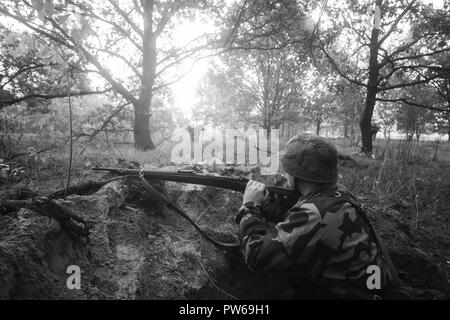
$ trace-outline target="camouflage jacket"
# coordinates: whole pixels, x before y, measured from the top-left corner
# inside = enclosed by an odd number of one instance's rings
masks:
[[[239,235],[245,262],[252,271],[269,271],[282,272],[295,281],[319,285],[324,288],[343,282],[364,291],[368,291],[366,283],[368,276],[367,268],[371,265],[379,265],[381,276],[381,288],[389,287],[392,277],[371,228],[365,223],[357,209],[343,199],[341,195],[348,191],[341,184],[318,193],[299,198],[298,202],[286,213],[284,220],[276,224],[268,222],[263,216],[258,206],[250,207],[242,206],[235,220],[239,223]]]

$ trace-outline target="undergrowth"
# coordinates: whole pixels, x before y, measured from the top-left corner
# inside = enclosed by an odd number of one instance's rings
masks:
[[[396,141],[375,141],[374,146],[374,159],[360,156],[356,147],[349,146],[348,142],[342,139],[333,141],[342,154],[351,154],[357,163],[340,161],[340,181],[354,193],[373,206],[384,209],[393,208],[406,214],[411,221],[413,227],[435,223],[449,223],[450,217],[450,142],[441,142],[438,146],[437,159],[433,159],[436,152],[435,142]],[[117,166],[123,163],[146,164],[158,167],[170,164],[171,145],[167,143],[154,150],[142,152],[136,150],[130,145],[124,145],[107,150],[99,146],[79,147],[75,149],[72,170],[72,185],[83,181],[100,179],[101,175],[93,173],[90,169],[94,166]],[[19,183],[41,193],[47,193],[65,187],[68,164],[68,152],[67,148],[59,150],[52,150],[42,154],[20,157],[11,164],[24,170],[22,175],[0,179],[2,189],[10,187]]]

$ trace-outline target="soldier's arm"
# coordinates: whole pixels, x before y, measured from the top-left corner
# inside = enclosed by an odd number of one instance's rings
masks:
[[[268,221],[272,223],[276,223],[281,222],[284,218],[280,199],[279,198],[275,193],[271,195],[267,192],[265,196],[265,200],[260,204],[260,212],[264,218]]]
[[[239,235],[244,258],[246,263],[251,270],[258,271],[267,271],[289,269],[306,252],[313,252],[316,244],[319,239],[315,235],[320,225],[321,216],[319,210],[312,204],[302,204],[304,205],[294,207],[288,212],[284,221],[276,224],[269,223],[262,215],[259,206],[249,208],[242,206],[236,219],[239,224]]]

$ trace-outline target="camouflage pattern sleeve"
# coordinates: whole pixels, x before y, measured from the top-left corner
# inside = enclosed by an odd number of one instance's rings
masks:
[[[248,208],[244,206],[240,209],[237,221],[239,224],[239,235],[242,249],[245,261],[249,268],[254,271],[267,271],[286,270],[293,266],[302,267],[298,265],[298,257],[295,253],[300,251],[306,254],[313,252],[315,247],[314,234],[316,233],[321,217],[319,210],[311,203],[298,204],[290,209],[285,218],[282,222],[275,224],[267,222],[263,217],[258,206]]]
[[[269,198],[262,202],[259,208],[262,215],[266,220],[270,222],[275,223],[282,221],[284,218],[284,216],[279,198],[275,193],[272,198]]]

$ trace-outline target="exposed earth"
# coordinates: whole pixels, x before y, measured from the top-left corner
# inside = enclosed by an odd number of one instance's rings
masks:
[[[273,275],[263,275],[250,272],[243,263],[239,249],[218,249],[202,237],[183,219],[170,210],[148,199],[137,179],[123,178],[108,183],[101,187],[86,194],[73,194],[55,201],[85,222],[90,234],[86,237],[76,236],[55,219],[26,208],[15,210],[3,210],[0,215],[0,298],[5,299],[261,299],[282,298],[283,279]],[[402,229],[401,213],[392,209],[387,211],[373,211],[372,217],[376,228],[386,242],[395,263],[399,268],[401,278],[412,286],[437,290],[448,298],[450,294],[449,274],[450,270],[449,252],[450,244],[448,238],[438,239],[432,235],[406,232]],[[226,242],[237,240],[234,215],[242,200],[242,195],[228,190],[170,182],[156,185],[161,190],[214,238]],[[72,264],[81,268],[81,290],[69,290],[66,284],[69,275],[67,269]],[[256,170],[243,171],[232,168],[219,173],[245,176],[258,175]],[[7,195],[11,199],[26,199],[30,195],[23,191]]]

